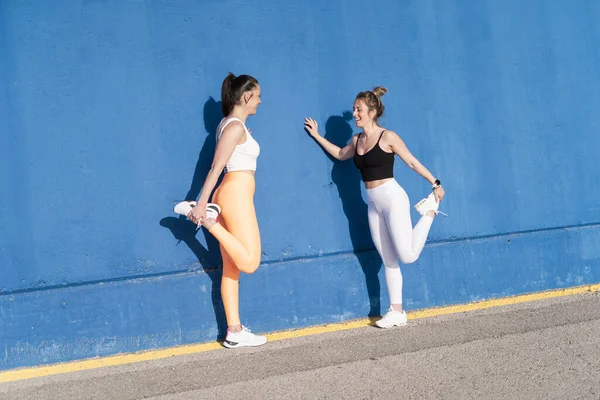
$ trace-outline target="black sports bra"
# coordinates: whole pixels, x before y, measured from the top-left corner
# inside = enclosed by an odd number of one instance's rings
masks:
[[[362,177],[365,182],[389,178],[393,178],[393,170],[395,154],[386,152],[378,145],[385,131],[383,130],[375,146],[364,154],[360,156],[357,152],[358,140],[363,133],[359,134],[355,148],[354,161],[356,167],[360,170]]]

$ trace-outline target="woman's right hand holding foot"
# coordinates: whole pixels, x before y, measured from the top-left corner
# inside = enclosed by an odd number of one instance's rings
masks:
[[[206,210],[207,203],[197,203],[195,207],[191,210],[187,217],[194,223],[196,224],[204,222],[205,218]]]

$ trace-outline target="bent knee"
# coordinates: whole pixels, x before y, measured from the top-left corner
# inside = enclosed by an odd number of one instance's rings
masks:
[[[240,270],[245,273],[250,274],[254,273],[258,268],[260,264],[260,261],[253,260],[249,259],[240,266],[239,267]]]
[[[402,254],[404,255],[400,255],[399,259],[402,264],[409,264],[413,263],[418,259],[418,255],[414,254]]]

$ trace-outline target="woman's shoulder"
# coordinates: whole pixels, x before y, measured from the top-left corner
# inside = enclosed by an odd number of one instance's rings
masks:
[[[234,125],[245,126],[245,125],[239,118],[233,117],[224,117],[221,121],[219,125],[220,126],[227,126]]]
[[[361,132],[354,134],[350,139],[350,143],[352,144],[356,144],[358,140],[358,139],[362,133],[363,132]]]
[[[396,140],[401,137],[400,136],[399,134],[392,130],[384,128],[382,128],[383,130],[381,140],[386,141],[391,141]]]
[[[234,134],[237,136],[240,136],[246,132],[246,128],[242,121],[236,118],[223,118],[220,123],[217,130],[218,135],[221,136],[227,133],[228,136]]]

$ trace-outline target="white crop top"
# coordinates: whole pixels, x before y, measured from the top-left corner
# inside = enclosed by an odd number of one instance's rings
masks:
[[[238,144],[234,150],[230,158],[226,164],[226,172],[245,170],[256,171],[257,159],[260,152],[260,146],[248,131],[244,123],[237,118],[230,118],[228,119],[223,119],[217,129],[217,140],[220,139],[224,129],[228,124],[234,121],[239,121],[242,125],[246,133],[246,141],[242,144]]]

